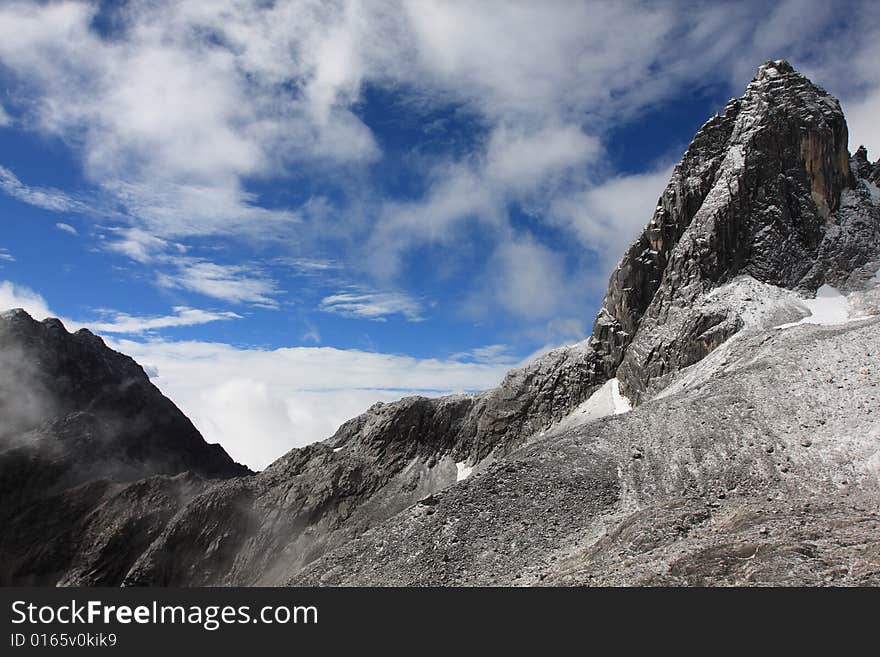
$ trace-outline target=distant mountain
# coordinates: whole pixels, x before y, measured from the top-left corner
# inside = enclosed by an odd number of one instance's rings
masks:
[[[149,542],[155,533],[157,517],[169,512],[180,496],[202,488],[209,479],[249,475],[249,469],[233,461],[219,445],[208,445],[188,419],[150,383],[144,371],[133,360],[106,347],[101,339],[84,329],[71,335],[56,318],[37,322],[21,309],[0,313],[0,527],[0,583],[53,584],[63,579],[69,568],[78,568],[82,553],[97,549],[96,541],[110,542],[101,560],[121,561],[119,569],[128,567],[126,542],[131,531],[141,534],[137,540]],[[96,563],[87,578],[90,583],[105,583],[107,563]],[[123,519],[120,510],[139,513],[132,526]],[[134,490],[151,495],[128,507]],[[110,580],[116,584],[119,574],[114,572]],[[167,497],[175,497],[169,507]]]
[[[247,474],[217,446],[208,446],[178,410],[151,385],[135,362],[107,349],[87,331],[69,335],[55,319],[38,324],[19,311],[0,316],[0,357],[19,368],[2,380],[1,545],[3,583],[169,585],[398,584],[880,584],[880,287],[880,162],[871,163],[864,148],[849,156],[847,125],[837,100],[780,60],[762,65],[743,95],[702,126],[679,164],[650,221],[615,268],[591,337],[510,372],[499,388],[487,392],[434,399],[416,397],[375,405],[324,442],[293,450],[259,474]]]

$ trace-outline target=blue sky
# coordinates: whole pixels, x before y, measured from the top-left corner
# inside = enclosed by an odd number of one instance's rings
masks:
[[[880,18],[870,3],[780,2],[767,9],[764,3],[471,3],[416,1],[341,2],[213,0],[132,2],[4,2],[0,8],[0,302],[62,317],[70,327],[87,326],[138,359],[207,436],[256,468],[292,447],[328,436],[341,421],[377,402],[413,392],[431,393],[488,388],[510,367],[545,349],[587,337],[611,268],[650,214],[674,164],[699,126],[743,88],[761,62],[783,56],[843,100],[854,144],[866,143],[875,158],[880,147],[876,117],[880,102]]]

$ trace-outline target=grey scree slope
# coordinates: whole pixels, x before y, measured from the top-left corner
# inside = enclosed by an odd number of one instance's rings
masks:
[[[55,319],[37,323],[18,310],[0,316],[0,352],[7,377],[0,378],[0,524],[0,583],[82,585],[639,584],[880,584],[880,389],[880,295],[875,278],[880,262],[880,162],[871,163],[863,148],[850,157],[846,123],[837,100],[780,60],[762,65],[744,93],[700,129],[664,191],[653,217],[614,270],[591,337],[510,372],[498,388],[484,393],[376,404],[324,442],[291,451],[261,473],[251,474],[202,438],[133,361],[112,351],[86,330],[69,335]],[[823,284],[841,291],[855,318],[835,326],[802,324],[779,329],[809,315],[809,300]],[[599,396],[619,391],[636,405],[628,414],[596,413]],[[75,385],[75,395],[50,385],[60,374]],[[466,467],[475,470],[461,482],[456,475]]]

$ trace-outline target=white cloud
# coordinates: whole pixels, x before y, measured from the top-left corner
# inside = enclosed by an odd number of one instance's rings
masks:
[[[460,161],[436,165],[432,173],[432,182],[426,195],[419,200],[403,203],[394,201],[386,203],[375,226],[368,248],[368,262],[373,272],[385,280],[400,273],[403,254],[412,248],[426,244],[453,244],[461,238],[463,224],[475,222],[490,230],[495,239],[503,240],[511,234],[507,213],[509,204],[516,200],[543,207],[560,185],[584,178],[588,172],[588,164],[602,153],[598,141],[573,124],[555,124],[530,127],[502,125],[491,132],[485,152]]]
[[[99,312],[104,317],[98,320],[84,321],[67,318],[51,310],[43,297],[27,287],[5,280],[0,282],[0,310],[22,308],[38,321],[52,316],[61,319],[69,331],[85,328],[97,333],[107,333],[115,335],[137,335],[162,329],[185,326],[193,326],[222,320],[241,319],[240,315],[227,311],[219,312],[196,309],[183,306],[174,307],[172,315],[156,316],[136,316],[115,311],[106,310]]]
[[[108,337],[108,345],[138,360],[155,384],[183,410],[209,442],[220,442],[235,459],[260,469],[290,449],[329,437],[343,422],[360,413],[377,401],[392,401],[409,394],[437,395],[452,392],[488,389],[498,384],[509,366],[490,357],[487,362],[462,362],[458,359],[421,359],[398,355],[320,347],[281,348],[273,350],[245,349],[219,343],[156,340],[144,342]],[[100,330],[119,329],[135,332],[195,320],[227,319],[191,309],[175,308],[175,316],[159,318],[135,318],[118,314]],[[28,288],[4,280],[0,284],[0,309],[22,307],[38,320],[55,315],[41,295]],[[83,327],[80,323],[62,319],[69,331]],[[486,349],[484,356],[499,355],[497,345]]]
[[[15,262],[16,260],[15,258],[6,248],[0,247],[0,261]]]
[[[116,238],[105,242],[105,249],[122,254],[139,263],[151,263],[160,257],[164,257],[164,252],[171,247],[168,241],[157,237],[139,228],[106,227],[106,231]]]
[[[41,320],[54,315],[52,315],[44,298],[33,290],[24,286],[15,285],[10,281],[0,281],[0,310],[7,310],[15,308],[22,308],[32,316],[37,319]]]
[[[370,160],[378,155],[372,135],[345,105],[354,99],[342,89],[358,90],[359,76],[348,73],[359,52],[337,54],[337,74],[324,54],[346,40],[358,49],[366,39],[339,37],[339,32],[354,34],[361,19],[351,12],[343,15],[309,2],[280,2],[275,7],[231,0],[207,3],[133,2],[112,9],[122,32],[107,40],[90,28],[97,6],[68,0],[45,5],[11,1],[0,7],[0,29],[6,37],[0,44],[0,61],[17,77],[21,93],[28,94],[30,126],[68,140],[79,148],[87,175],[157,236],[254,231],[253,221],[287,222],[296,218],[289,211],[261,209],[244,189],[243,179],[275,174],[289,164],[326,159],[344,162]]]
[[[6,111],[4,107],[0,104],[0,127],[9,127],[12,123],[12,118]]]
[[[265,276],[259,268],[252,265],[219,264],[203,258],[185,255],[187,247],[180,243],[165,240],[139,228],[104,227],[105,232],[111,237],[104,242],[104,249],[122,254],[139,263],[151,265],[156,273],[155,283],[161,288],[186,290],[232,303],[275,309],[280,306],[275,297],[281,293],[275,281]]]
[[[173,273],[159,273],[157,279],[158,285],[168,288],[180,288],[232,303],[246,303],[260,307],[275,309],[279,307],[279,302],[274,297],[280,294],[274,281],[265,277],[257,270],[252,267],[241,265],[223,265],[199,258],[181,257],[169,261],[174,262],[177,270]]]
[[[602,286],[606,283],[604,279],[622,256],[625,250],[652,217],[658,201],[670,178],[673,168],[668,165],[645,173],[613,177],[596,186],[554,199],[550,217],[578,238],[585,247],[594,250],[599,258],[598,266]]]
[[[94,321],[89,323],[88,327],[95,332],[104,333],[134,335],[166,328],[199,325],[222,320],[241,319],[240,315],[230,311],[218,312],[208,311],[181,306],[173,307],[173,315],[147,317],[143,316],[133,316],[125,313],[113,312],[106,313],[109,317],[104,321]]]
[[[261,275],[252,268],[242,265],[223,265],[198,258],[181,257],[174,260],[177,268],[173,274],[160,273],[157,278],[158,285],[168,288],[180,288],[232,303],[245,303],[264,308],[279,308],[278,299],[272,298],[280,294],[274,281]]]
[[[485,170],[485,178],[496,185],[500,185],[514,194],[520,195],[539,186],[547,180],[576,168],[582,168],[602,153],[597,138],[587,135],[574,124],[553,126],[542,125],[538,130],[528,131],[501,126],[492,133],[487,150]]]
[[[868,148],[869,156],[874,160],[880,158],[880,120],[880,88],[868,96],[856,102],[847,103],[844,108],[846,112],[850,137],[850,149],[853,153],[861,144]]]
[[[694,94],[721,83],[737,94],[762,60],[785,56],[841,97],[851,114],[852,138],[878,152],[876,131],[878,14],[872,2],[853,3],[842,13],[825,3],[797,0],[729,5],[625,2],[483,3],[426,0],[322,1],[307,0],[133,1],[113,4],[118,32],[105,39],[90,27],[98,4],[62,0],[51,3],[9,1],[0,6],[0,59],[28,113],[15,120],[73,145],[86,175],[107,198],[104,207],[122,206],[134,232],[110,245],[138,261],[160,263],[156,255],[191,236],[247,236],[248,243],[316,241],[331,233],[352,246],[346,257],[369,272],[376,287],[401,287],[408,254],[425,245],[445,247],[443,267],[455,267],[461,235],[476,225],[496,253],[489,266],[508,267],[506,254],[527,248],[532,275],[520,274],[528,282],[545,280],[544,288],[530,287],[543,301],[525,302],[502,296],[501,308],[532,318],[567,312],[588,260],[564,268],[541,257],[543,231],[513,226],[507,212],[517,203],[540,224],[571,229],[591,252],[601,254],[600,269],[606,270],[650,213],[636,215],[643,191],[633,182],[615,208],[601,194],[613,191],[602,143],[609,129],[690,89]],[[404,200],[378,198],[365,184],[364,167],[381,162],[379,144],[356,112],[365,83],[395,90],[417,107],[459,107],[474,118],[475,144],[451,161],[429,161],[425,195]],[[186,274],[167,261],[160,283],[241,303],[276,304],[276,284],[244,262],[229,263],[224,274],[208,261]],[[266,208],[248,186],[254,181],[299,177],[305,175],[337,181],[361,211],[310,213],[303,208]],[[78,201],[52,190],[28,187],[1,171],[0,185],[8,193],[46,208],[68,211]],[[484,280],[501,280],[507,270],[485,272]],[[643,180],[652,183],[657,172],[647,171]]]
[[[525,362],[559,347],[581,341],[589,334],[588,329],[582,317],[558,317],[549,320],[545,323],[533,326],[527,332],[530,338],[543,345],[523,360]]]
[[[72,235],[74,236],[78,236],[78,232],[75,227],[69,224],[61,222],[58,222],[54,225],[57,229]]]
[[[322,341],[320,332],[317,326],[307,320],[306,321],[307,331],[301,336],[300,341],[304,343],[311,342],[317,345],[321,344]]]
[[[238,349],[228,345],[199,342],[139,342],[124,340],[112,342],[112,346],[159,373],[153,382],[180,406],[209,441],[221,443],[233,457],[259,469],[290,449],[329,437],[341,423],[362,412],[375,401],[392,401],[408,394],[422,393],[432,395],[455,391],[491,388],[499,383],[509,365],[501,364],[465,363],[455,360],[420,359],[388,354],[314,347],[287,348],[274,350]]]
[[[484,318],[492,314],[492,306],[496,304],[517,317],[537,321],[551,319],[563,307],[567,305],[576,293],[573,286],[568,283],[563,259],[556,253],[529,237],[515,237],[501,243],[495,251],[488,264],[485,280],[478,284],[468,303],[468,313],[476,317]]]
[[[328,296],[322,299],[319,307],[321,311],[340,315],[346,317],[365,319],[376,321],[385,321],[388,316],[395,315],[401,315],[410,322],[423,321],[421,304],[404,293],[390,292],[376,292],[348,291]]]
[[[676,6],[635,3],[480,3],[391,0],[377,2],[289,0],[268,3],[228,0],[190,3],[133,1],[112,10],[120,32],[104,39],[90,27],[97,5],[69,0],[50,3],[6,2],[0,10],[0,59],[19,81],[18,93],[29,101],[29,125],[78,145],[87,174],[160,237],[235,231],[260,232],[255,223],[296,221],[295,212],[260,208],[244,181],[308,165],[374,162],[380,154],[373,135],[352,110],[365,81],[409,90],[424,102],[461,102],[483,117],[498,139],[506,131],[502,150],[519,147],[521,140],[550,131],[538,157],[499,159],[501,177],[528,183],[545,178],[561,161],[541,158],[554,149],[559,157],[595,140],[602,127],[673,95],[683,86],[730,76],[737,84],[773,51],[814,49],[829,20],[828,11],[804,11],[798,2],[780,2],[769,11],[758,3],[735,8],[698,5],[683,13]],[[862,23],[871,25],[870,5],[865,6]],[[797,31],[773,28],[797,22]]]
[[[60,212],[81,211],[87,207],[84,203],[70,196],[61,190],[28,186],[21,182],[13,172],[6,167],[0,166],[0,190],[12,197],[25,203],[51,211]]]
[[[479,363],[486,363],[509,364],[518,361],[510,352],[510,346],[502,344],[491,344],[469,350],[470,351],[456,353],[450,356],[450,360],[454,360]]]

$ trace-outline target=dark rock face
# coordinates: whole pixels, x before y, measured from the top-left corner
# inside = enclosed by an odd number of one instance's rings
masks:
[[[219,445],[208,445],[189,420],[151,384],[142,369],[130,358],[107,348],[101,339],[85,330],[70,335],[57,319],[37,322],[21,310],[0,314],[0,523],[4,528],[0,541],[0,582],[7,584],[53,584],[61,580],[68,583],[115,584],[186,498],[212,478],[248,475],[250,470],[234,462]],[[173,476],[187,472],[183,479]]]
[[[5,445],[16,446],[23,442],[38,443],[51,442],[54,450],[69,454],[76,453],[80,461],[115,460],[121,469],[132,472],[175,473],[189,470],[208,477],[225,477],[248,474],[247,468],[235,463],[220,446],[207,444],[189,420],[151,383],[141,367],[130,358],[107,348],[100,338],[84,329],[70,335],[56,318],[38,322],[19,309],[0,315],[0,352],[3,358],[2,395],[0,402],[3,421],[0,437]]]
[[[738,318],[724,315],[694,317],[691,309],[696,299],[738,275],[747,274],[764,283],[812,292],[826,282],[847,290],[870,278],[878,265],[880,212],[866,184],[874,170],[864,152],[852,165],[847,148],[847,125],[837,100],[799,74],[785,61],[764,63],[742,97],[729,102],[723,113],[708,121],[697,134],[660,199],[654,217],[623,258],[612,278],[593,332],[609,376],[616,372],[625,393],[636,403],[642,400],[652,380],[697,362],[742,326]]]
[[[35,322],[21,312],[0,318],[0,358],[15,374],[0,378],[0,524],[1,583],[80,585],[473,584],[601,584],[816,583],[798,556],[808,551],[820,573],[830,572],[857,553],[858,541],[876,546],[877,475],[880,471],[879,431],[871,411],[878,337],[876,320],[843,329],[787,328],[788,341],[746,325],[747,295],[765,283],[809,295],[826,282],[844,290],[865,290],[880,265],[880,167],[861,149],[849,157],[846,124],[837,101],[781,61],[764,64],[744,94],[700,128],[659,201],[654,216],[614,270],[591,337],[512,371],[494,391],[434,399],[414,397],[375,406],[345,424],[327,441],[292,451],[255,476],[203,439],[130,359],[109,350],[88,331],[69,335],[57,321]],[[584,423],[558,424],[614,376],[637,410]],[[880,550],[873,550],[841,582],[877,583]],[[751,277],[738,296],[716,297],[739,277]],[[821,539],[809,536],[791,506],[823,532]],[[830,350],[839,356],[831,372],[816,366]],[[849,508],[858,510],[861,526],[844,530]]]

